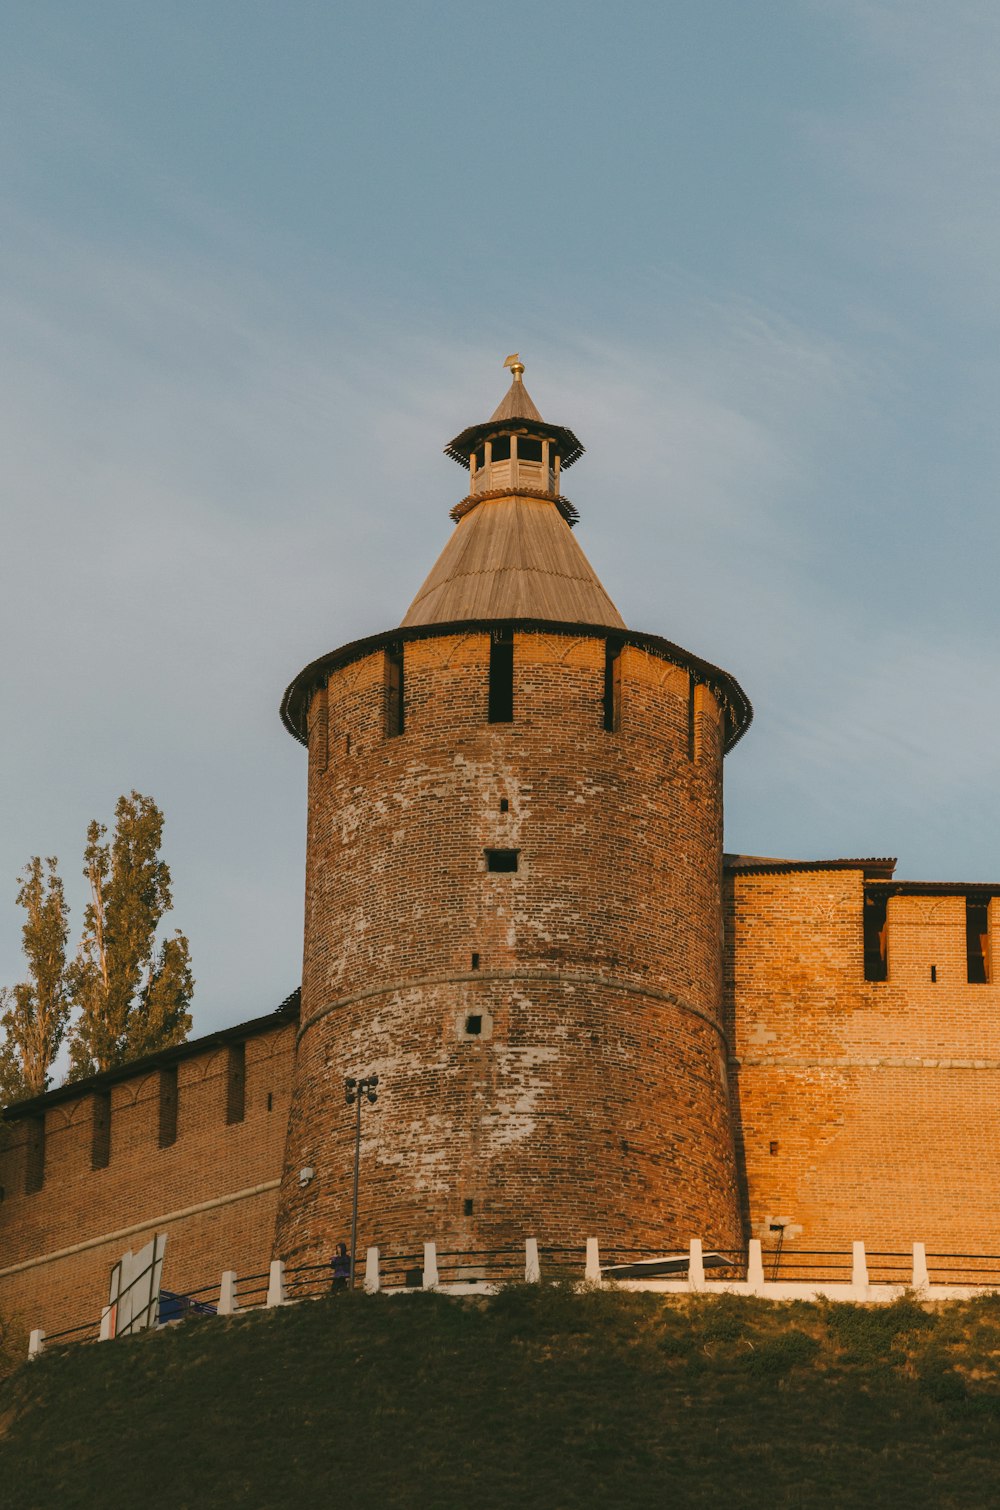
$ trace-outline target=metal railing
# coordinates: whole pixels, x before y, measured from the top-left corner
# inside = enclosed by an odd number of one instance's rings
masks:
[[[628,1271],[628,1287],[664,1289],[675,1292],[732,1288],[761,1295],[784,1293],[791,1287],[804,1297],[828,1290],[849,1298],[885,1301],[912,1284],[930,1286],[938,1298],[950,1290],[978,1292],[1000,1287],[1000,1254],[942,1252],[870,1250],[857,1242],[849,1248],[802,1249],[786,1244],[768,1249],[753,1241],[748,1247],[707,1250],[693,1242],[689,1252],[613,1243],[599,1250],[595,1239],[584,1244],[538,1245],[529,1243],[488,1249],[438,1249],[430,1242],[419,1251],[382,1252],[370,1248],[365,1265],[359,1265],[359,1288],[397,1293],[409,1290],[440,1289],[460,1296],[466,1286],[480,1290],[529,1279],[546,1281],[617,1278],[614,1271]],[[231,1272],[170,1298],[188,1302],[178,1319],[226,1314],[322,1297],[334,1286],[330,1262],[290,1265],[273,1260],[258,1271],[238,1276]],[[50,1334],[33,1331],[29,1357],[53,1346],[60,1349],[100,1340],[107,1308],[100,1315]]]

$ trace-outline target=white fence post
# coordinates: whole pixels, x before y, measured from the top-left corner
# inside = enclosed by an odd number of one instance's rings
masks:
[[[435,1242],[425,1242],[423,1246],[424,1257],[422,1285],[424,1289],[430,1289],[438,1286],[439,1280]]]
[[[864,1241],[853,1241],[852,1246],[852,1270],[851,1283],[854,1288],[867,1290],[869,1281]]]
[[[279,1259],[271,1261],[269,1273],[269,1279],[266,1302],[266,1307],[272,1307],[284,1304],[286,1300],[285,1283],[285,1262]]]
[[[705,1275],[703,1257],[702,1242],[700,1238],[691,1238],[690,1243],[689,1255],[688,1278],[692,1290],[702,1290],[705,1286]]]
[[[537,1239],[533,1238],[527,1238],[525,1244],[525,1283],[536,1284],[540,1282],[541,1275]]]
[[[747,1282],[753,1293],[764,1294],[763,1287],[765,1282],[761,1241],[757,1239],[750,1239],[748,1249]]]
[[[218,1315],[230,1315],[236,1312],[239,1308],[237,1293],[237,1274],[234,1270],[223,1271],[221,1276],[219,1300],[217,1310]]]
[[[42,1329],[35,1329],[30,1332],[28,1355],[29,1361],[37,1358],[42,1352],[44,1347],[45,1333]]]
[[[925,1244],[921,1242],[914,1242],[913,1249],[912,1286],[914,1290],[919,1290],[928,1286],[930,1282],[927,1264]]]
[[[366,1251],[365,1269],[363,1286],[365,1293],[374,1294],[380,1292],[379,1247],[369,1247]]]
[[[598,1239],[590,1236],[586,1241],[585,1282],[599,1285],[601,1281],[601,1271]]]

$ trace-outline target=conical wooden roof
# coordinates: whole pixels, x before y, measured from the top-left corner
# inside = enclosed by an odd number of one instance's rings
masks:
[[[542,417],[527,391],[521,376],[521,367],[518,363],[514,370],[511,385],[501,402],[494,411],[489,423],[500,423],[518,420],[525,420],[544,425]]]
[[[461,519],[401,623],[403,627],[476,619],[507,619],[526,618],[625,628],[624,622],[552,499],[513,494],[481,501]]]

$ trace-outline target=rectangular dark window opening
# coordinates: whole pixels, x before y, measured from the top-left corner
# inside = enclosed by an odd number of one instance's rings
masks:
[[[965,900],[967,964],[967,983],[987,984],[990,978],[989,961],[989,898],[984,896],[967,895]]]
[[[271,1112],[273,1108],[273,1093],[269,1092],[268,1091],[266,1099],[266,1111]]]
[[[227,1060],[226,1113],[226,1122],[231,1125],[243,1121],[245,1114],[245,1044],[237,1043],[229,1046]]]
[[[159,1075],[159,1115],[158,1144],[161,1149],[175,1144],[177,1137],[178,1099],[178,1070],[176,1066],[161,1068]]]
[[[385,729],[386,737],[394,737],[404,734],[404,701],[405,697],[403,645],[397,642],[387,647],[385,654]]]
[[[45,1156],[45,1118],[43,1114],[27,1119],[27,1131],[25,1182],[25,1194],[32,1194],[42,1189],[44,1182]]]
[[[465,1028],[465,1032],[467,1036],[480,1036],[482,1031],[482,1015],[470,1015],[466,1017]]]
[[[479,969],[480,965],[480,956],[478,952],[473,952],[471,955],[471,969],[475,971]]]
[[[864,933],[864,977],[866,981],[881,982],[887,981],[887,897],[877,895],[866,895],[864,901],[863,923]]]
[[[491,457],[493,462],[509,460],[511,452],[511,441],[510,436],[498,436],[492,440]]]
[[[519,851],[512,849],[486,849],[487,871],[497,873],[509,873],[518,871],[518,861]]]
[[[932,983],[937,983],[937,969],[936,965],[930,965],[930,979]]]
[[[501,798],[499,806],[501,813],[507,813],[509,810],[509,800],[506,798]]]
[[[604,729],[609,732],[619,732],[621,725],[621,643],[610,639],[606,642],[605,657],[604,698]]]
[[[542,444],[541,440],[519,435],[518,442],[518,459],[540,463],[542,460]]]
[[[106,1168],[110,1161],[111,1125],[111,1092],[94,1092],[92,1099],[92,1132],[91,1167],[95,1170]]]
[[[513,630],[508,629],[492,631],[490,644],[488,721],[492,723],[513,721],[513,682],[514,660]]]
[[[474,1212],[474,1199],[466,1198],[463,1202],[463,1214],[466,1216],[471,1216]]]

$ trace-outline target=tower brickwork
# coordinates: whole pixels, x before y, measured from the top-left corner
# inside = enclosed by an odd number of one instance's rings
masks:
[[[532,1235],[553,1246],[597,1235],[607,1248],[672,1247],[698,1234],[719,1247],[734,1247],[741,1235],[721,1021],[722,758],[749,718],[746,701],[730,677],[667,642],[626,630],[570,533],[571,506],[552,487],[518,490],[508,471],[506,491],[491,485],[469,495],[450,543],[400,628],[315,662],[288,690],[284,718],[309,749],[308,839],[302,1013],[275,1252],[295,1262],[322,1261],[350,1227],[354,1115],[343,1093],[345,1076],[380,1075],[380,1101],[363,1116],[360,1248],[373,1243],[389,1254],[415,1254],[426,1236],[461,1253],[503,1247]],[[576,437],[527,417],[519,434],[550,445],[567,456]],[[571,620],[582,604],[603,615],[595,624]],[[472,463],[483,437],[466,431]]]

